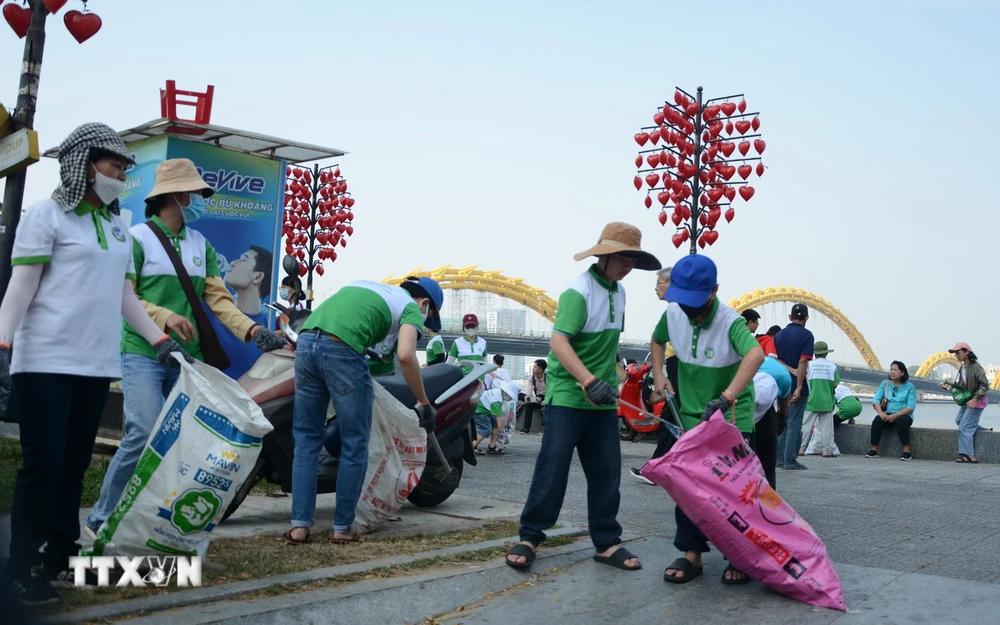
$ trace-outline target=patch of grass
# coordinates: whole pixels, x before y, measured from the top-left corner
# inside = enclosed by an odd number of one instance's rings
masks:
[[[365,543],[354,545],[334,545],[329,542],[329,532],[318,532],[313,535],[313,541],[303,546],[290,546],[283,543],[280,534],[267,534],[244,538],[219,538],[211,542],[203,569],[203,587],[308,570],[380,559],[387,557],[412,554],[509,537],[517,534],[518,524],[512,521],[497,521],[479,527],[434,534],[420,534],[396,537],[368,537]],[[431,568],[493,559],[504,554],[509,547],[500,547],[442,557],[428,558],[397,566],[384,567],[363,573],[340,576],[303,584],[276,585],[242,598],[264,597],[320,588],[328,588],[364,580],[396,577]],[[68,610],[183,590],[174,586],[163,588],[116,587],[76,589],[61,593],[65,601],[52,609]],[[546,547],[561,546],[575,541],[574,537],[553,537],[546,540]]]
[[[11,509],[15,482],[17,473],[21,466],[21,448],[18,442],[10,439],[0,438],[0,513],[9,513]],[[91,463],[84,476],[84,485],[81,507],[90,507],[97,501],[106,471],[111,459],[95,458]]]

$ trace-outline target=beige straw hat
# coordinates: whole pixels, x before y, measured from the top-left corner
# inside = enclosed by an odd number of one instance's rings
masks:
[[[579,261],[589,256],[598,256],[616,254],[636,259],[635,268],[642,270],[657,270],[661,269],[661,263],[651,254],[641,249],[641,231],[635,226],[621,222],[612,222],[605,226],[597,244],[587,250],[575,255],[574,259]]]
[[[205,198],[211,197],[214,193],[214,189],[205,182],[199,174],[192,160],[184,158],[165,160],[158,165],[155,174],[155,185],[145,199],[147,202],[156,196],[176,192],[195,192],[200,191]]]

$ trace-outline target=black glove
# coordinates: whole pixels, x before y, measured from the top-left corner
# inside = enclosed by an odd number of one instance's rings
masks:
[[[6,416],[12,385],[10,370],[11,356],[11,351],[9,347],[0,347],[0,416]]]
[[[724,415],[731,407],[732,403],[722,395],[720,397],[708,403],[701,417],[702,421],[708,421],[717,410],[722,411]]]
[[[419,405],[415,407],[417,413],[420,426],[429,433],[435,430],[437,411],[432,405],[428,404],[429,405]]]
[[[168,367],[179,367],[179,363],[170,354],[174,352],[180,352],[184,358],[188,363],[192,363],[195,359],[185,352],[179,343],[172,338],[167,337],[154,345],[157,354],[156,359],[159,364]]]
[[[253,334],[254,341],[258,349],[263,352],[270,352],[283,348],[286,344],[285,340],[274,332],[262,326],[258,326],[258,328]]]
[[[616,389],[604,380],[599,378],[595,378],[583,387],[587,399],[596,406],[607,405],[613,405],[617,396]]]

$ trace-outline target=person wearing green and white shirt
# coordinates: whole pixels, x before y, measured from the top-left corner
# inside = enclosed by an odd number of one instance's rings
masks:
[[[652,362],[662,362],[668,340],[675,346],[678,362],[678,380],[682,422],[686,430],[693,429],[719,411],[738,428],[749,446],[755,448],[754,429],[755,397],[753,379],[764,360],[763,351],[749,330],[743,317],[718,299],[717,269],[713,261],[704,255],[688,255],[674,265],[665,299],[671,302],[653,332],[651,343]],[[685,583],[702,574],[702,553],[709,551],[708,542],[701,530],[679,508],[675,507],[676,533],[673,545],[685,554],[669,565],[664,574],[665,582]],[[730,565],[723,573],[723,584],[741,584],[749,582],[750,578]],[[654,367],[654,389],[660,393],[673,390],[661,367]]]
[[[136,292],[148,315],[157,326],[177,338],[188,355],[204,361],[193,310],[168,253],[152,228],[162,232],[183,264],[197,295],[233,335],[243,342],[254,341],[260,351],[280,350],[285,344],[284,340],[240,311],[220,277],[215,249],[202,234],[189,226],[205,212],[206,199],[215,192],[201,177],[194,163],[188,159],[169,159],[160,163],[156,169],[154,186],[146,198],[145,217],[150,220],[131,229]],[[122,388],[125,417],[125,433],[104,477],[100,495],[86,521],[86,528],[93,536],[112,515],[125,488],[131,479],[165,401],[178,379],[179,369],[157,362],[156,352],[128,322],[122,324],[121,345]]]
[[[425,349],[425,355],[426,359],[425,366],[429,366],[445,362],[446,356],[446,352],[443,337],[436,331],[429,328],[425,328],[426,332],[430,338]]]
[[[503,404],[512,401],[516,402],[520,393],[520,387],[512,381],[498,382],[493,388],[483,392],[474,414],[477,436],[473,444],[477,454],[484,455],[478,446],[484,439],[489,438],[489,446],[485,453],[492,455],[504,455],[503,449],[498,448],[496,444],[498,432],[502,425],[501,420],[503,416]]]
[[[462,325],[464,334],[453,341],[447,360],[449,364],[459,364],[465,376],[471,371],[474,364],[486,362],[487,354],[487,341],[478,335],[479,321],[475,314],[469,313],[464,316]]]
[[[839,372],[835,364],[825,358],[832,351],[824,341],[817,341],[814,345],[814,359],[808,363],[806,378],[809,390],[802,430],[802,441],[798,455],[805,455],[811,437],[815,435],[816,443],[815,448],[823,457],[830,458],[835,457],[834,448],[833,414],[836,407],[835,390],[840,381]]]
[[[58,147],[60,183],[53,195],[28,207],[16,230],[12,254],[12,274],[0,311],[0,412],[12,388],[18,415],[22,465],[13,488],[10,528],[10,555],[4,575],[5,596],[32,605],[56,602],[61,598],[48,582],[73,580],[68,557],[79,554],[79,511],[85,473],[91,462],[93,447],[112,381],[123,377],[119,349],[122,318],[136,329],[137,337],[160,363],[176,363],[170,354],[182,348],[151,321],[132,289],[135,272],[127,220],[120,213],[117,197],[125,188],[126,170],[133,161],[130,151],[116,132],[104,124],[90,123],[78,127]],[[88,574],[85,582],[96,585],[96,574]]]
[[[331,401],[336,412],[341,439],[341,454],[337,478],[333,541],[337,544],[363,542],[360,533],[354,528],[355,510],[361,494],[368,465],[368,453],[374,397],[372,379],[366,359],[366,349],[395,345],[401,373],[416,398],[419,423],[425,430],[434,431],[436,412],[425,391],[415,350],[423,327],[440,330],[439,312],[443,304],[443,292],[439,284],[429,277],[408,277],[398,286],[366,281],[352,282],[324,301],[305,321],[296,344],[293,431],[295,446],[292,473],[292,527],[282,536],[288,544],[299,545],[308,542],[314,521],[319,453],[324,446],[327,408]]]
[[[515,568],[528,568],[534,560],[537,547],[546,537],[544,530],[556,524],[566,491],[571,462],[575,450],[587,479],[589,532],[596,551],[594,560],[624,570],[636,570],[642,567],[637,557],[620,544],[622,529],[616,518],[620,502],[621,452],[615,403],[618,382],[616,358],[625,317],[625,291],[620,281],[634,269],[657,270],[662,266],[655,257],[641,249],[641,230],[627,223],[614,222],[605,226],[595,246],[574,256],[577,262],[593,255],[598,259],[587,271],[575,278],[560,296],[550,344],[546,389],[546,432],[537,459],[526,503],[521,515],[520,542],[509,550],[505,564]]]

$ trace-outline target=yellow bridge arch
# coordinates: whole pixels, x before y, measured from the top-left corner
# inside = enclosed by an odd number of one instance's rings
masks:
[[[744,310],[769,303],[784,302],[802,303],[831,320],[849,337],[871,370],[881,371],[882,368],[871,346],[863,336],[860,331],[841,310],[825,299],[811,292],[799,288],[779,286],[760,289],[742,295],[730,301],[729,306],[740,312]]]
[[[950,365],[958,371],[960,367],[960,364],[956,357],[948,351],[934,353],[926,359],[915,375],[917,377],[927,377],[938,367],[944,364]],[[1000,371],[995,376],[991,384],[991,390],[1000,390]]]
[[[437,281],[443,289],[468,290],[487,292],[506,298],[523,305],[551,322],[556,318],[557,301],[547,295],[545,291],[526,284],[523,279],[504,276],[501,271],[488,271],[480,270],[475,267],[452,268],[449,264],[433,270],[425,271],[421,268],[397,278],[390,275],[383,279],[381,283],[398,285],[408,276],[430,277]]]

